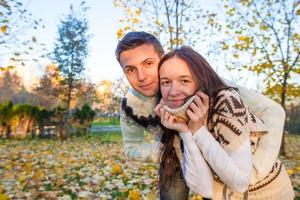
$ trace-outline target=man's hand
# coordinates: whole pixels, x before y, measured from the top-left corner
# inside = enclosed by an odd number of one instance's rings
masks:
[[[188,127],[192,134],[193,134],[199,129],[206,123],[207,116],[209,105],[209,97],[204,93],[200,91],[199,91],[197,92],[196,93],[197,96],[194,100],[189,106],[189,108],[186,113],[190,119],[188,123]]]

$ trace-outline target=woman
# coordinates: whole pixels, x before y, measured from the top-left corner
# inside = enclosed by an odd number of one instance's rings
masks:
[[[164,134],[162,142],[164,143],[160,167],[160,189],[166,189],[165,183],[175,174],[181,162],[184,177],[189,188],[204,197],[216,199],[293,199],[294,193],[289,178],[281,161],[277,160],[268,175],[262,179],[258,180],[251,176],[253,167],[252,154],[254,153],[260,137],[267,133],[262,121],[251,113],[249,109],[245,107],[236,89],[227,86],[214,71],[203,57],[189,47],[182,47],[165,55],[160,62],[159,67],[160,85],[162,100],[155,110],[161,118],[161,122],[167,129]],[[176,109],[184,104],[186,99],[195,94],[193,101],[187,106]],[[184,149],[180,148],[178,133],[183,142]],[[187,117],[187,121],[178,118],[184,113]],[[183,160],[181,155],[183,149]]]

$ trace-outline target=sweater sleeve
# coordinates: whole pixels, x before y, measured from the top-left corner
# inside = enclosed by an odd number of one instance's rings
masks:
[[[213,186],[213,176],[211,171],[208,165],[202,155],[194,140],[193,140],[191,132],[186,132],[188,133],[181,133],[180,135],[184,143],[184,157],[182,165],[183,174],[186,182],[189,188],[193,191],[197,193],[206,198],[212,198]]]
[[[126,114],[121,111],[120,121],[121,123],[121,127],[123,139],[124,149],[125,155],[132,159],[137,160],[143,161],[158,162],[159,154],[160,138],[158,137],[154,137],[154,141],[152,143],[148,143],[144,141],[145,130],[146,129],[141,126],[128,117],[127,118]],[[159,135],[159,133],[152,133],[155,135]],[[152,130],[150,131],[154,131],[156,130]]]
[[[245,140],[241,146],[233,152],[229,153],[225,151],[223,147],[218,143],[204,125],[194,134],[193,138],[201,151],[204,158],[205,158],[209,165],[217,175],[224,183],[232,189],[239,192],[243,192],[247,190],[249,185],[251,174],[252,167],[251,154],[250,140]],[[198,177],[199,179],[202,177]]]
[[[247,110],[242,101],[238,93],[232,89],[220,91],[214,100],[212,107],[212,115],[208,123],[211,133],[210,133],[206,127],[203,127],[194,134],[194,138],[204,157],[218,177],[230,188],[239,192],[244,192],[249,187],[252,168],[251,149],[249,135],[249,127],[248,123]]]
[[[251,180],[251,184],[253,185],[264,177],[269,173],[273,166],[278,156],[280,149],[285,119],[285,113],[283,109],[280,105],[263,95],[241,87],[238,87],[240,92],[241,97],[245,104],[249,107],[253,114],[262,119],[266,127],[267,127],[268,133],[260,137],[256,150],[252,156],[253,160],[253,170]]]

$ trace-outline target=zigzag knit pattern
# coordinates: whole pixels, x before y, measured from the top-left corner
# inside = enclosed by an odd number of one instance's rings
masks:
[[[226,149],[230,152],[232,152],[238,148],[249,135],[248,123],[247,114],[247,109],[244,105],[237,91],[233,89],[227,89],[219,92],[219,93],[215,100],[214,107],[211,112],[213,113],[211,122],[209,126],[211,130],[215,132],[217,141]]]

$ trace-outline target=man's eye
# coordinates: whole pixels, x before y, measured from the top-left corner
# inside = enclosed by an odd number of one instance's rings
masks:
[[[133,72],[135,70],[133,69],[126,69],[125,72],[127,74],[129,74]]]
[[[147,64],[146,62],[146,67],[151,67],[153,63],[152,62],[148,62]]]

